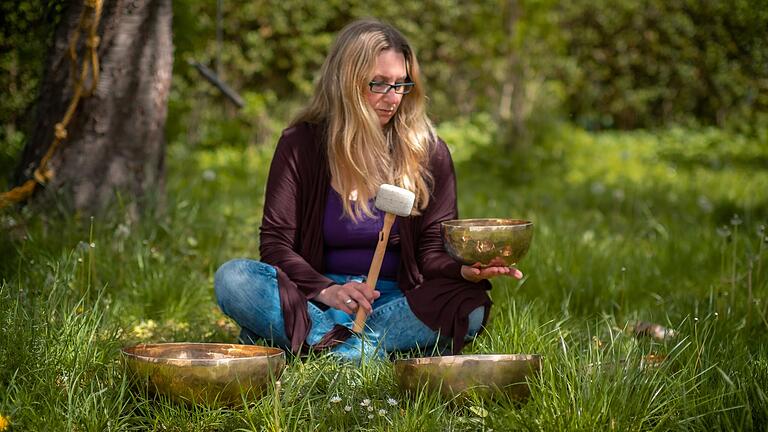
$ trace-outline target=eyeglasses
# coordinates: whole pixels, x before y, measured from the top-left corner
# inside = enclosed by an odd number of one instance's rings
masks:
[[[408,82],[391,84],[384,82],[372,81],[368,83],[372,93],[386,94],[391,90],[389,89],[394,89],[396,94],[409,94],[415,84],[414,82]]]

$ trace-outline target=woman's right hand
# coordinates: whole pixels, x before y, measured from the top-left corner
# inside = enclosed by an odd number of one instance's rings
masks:
[[[314,298],[318,301],[330,307],[335,308],[350,314],[355,313],[361,306],[368,315],[372,312],[372,307],[371,303],[380,296],[380,292],[376,290],[371,290],[366,283],[351,281],[341,285],[335,284],[324,289]]]

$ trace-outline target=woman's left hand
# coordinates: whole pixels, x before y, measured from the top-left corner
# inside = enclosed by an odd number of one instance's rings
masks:
[[[483,280],[499,276],[504,276],[513,277],[520,280],[523,276],[523,273],[517,268],[500,265],[492,265],[487,267],[483,267],[478,263],[472,266],[462,265],[461,270],[461,274],[464,279],[468,281],[477,283]]]

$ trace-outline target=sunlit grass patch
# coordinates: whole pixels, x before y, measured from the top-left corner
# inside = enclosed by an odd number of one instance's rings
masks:
[[[711,128],[702,130],[674,129],[656,132],[606,132],[594,135],[577,130],[570,130],[568,144],[562,146],[567,160],[564,178],[573,188],[587,186],[592,194],[598,196],[605,195],[615,200],[627,199],[627,195],[634,192],[643,195],[656,194],[659,199],[674,205],[691,206],[690,211],[710,213],[721,207],[730,207],[736,212],[756,212],[764,214],[768,211],[768,164],[768,146],[754,138],[735,135]]]

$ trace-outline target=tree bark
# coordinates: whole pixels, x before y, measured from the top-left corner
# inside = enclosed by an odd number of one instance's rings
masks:
[[[36,197],[46,203],[55,197],[62,197],[76,210],[95,213],[114,204],[117,193],[128,202],[131,216],[137,216],[140,207],[151,202],[148,198],[162,196],[164,189],[165,124],[171,79],[173,51],[171,25],[172,12],[171,0],[105,0],[98,32],[100,39],[98,50],[100,69],[98,84],[93,94],[82,99],[67,129],[67,136],[47,165],[54,170],[55,175],[45,188],[47,192]],[[84,6],[81,1],[73,1],[68,7],[56,32],[54,44],[49,55],[37,105],[37,122],[23,153],[17,176],[18,183],[30,177],[53,140],[55,124],[61,121],[73,95],[73,70],[79,75],[79,67],[72,68],[68,54],[69,39],[75,29]],[[82,33],[78,47],[78,59],[84,58],[86,33]]]
[[[505,8],[504,25],[507,36],[506,54],[507,58],[506,65],[506,79],[502,85],[499,110],[503,140],[508,148],[521,148],[527,145],[527,135],[525,107],[525,96],[523,68],[515,41],[517,30],[522,13],[522,7],[518,0],[507,0],[504,4]]]

